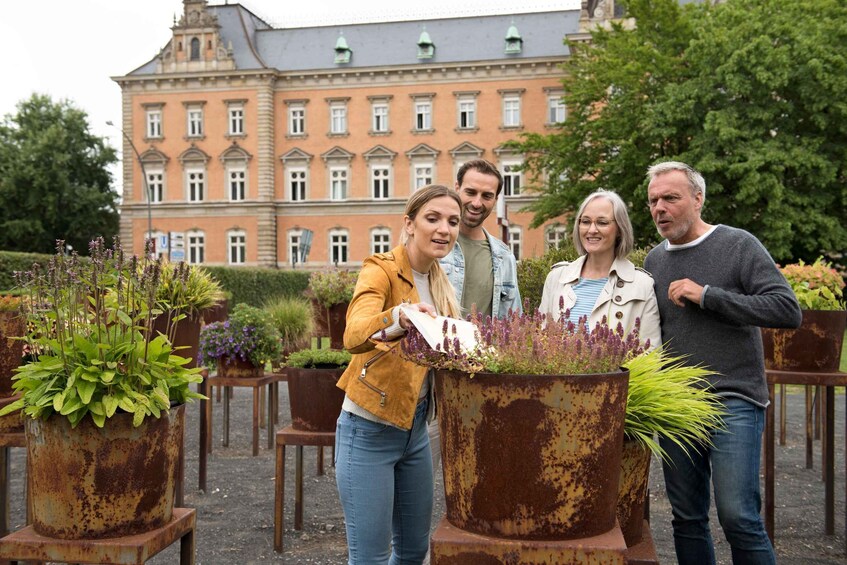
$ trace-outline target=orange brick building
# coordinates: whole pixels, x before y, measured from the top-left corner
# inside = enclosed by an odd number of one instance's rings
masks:
[[[526,131],[543,132],[565,118],[560,64],[569,54],[563,37],[585,31],[587,9],[537,13],[301,28],[273,28],[239,4],[208,6],[206,0],[183,0],[184,10],[170,41],[152,61],[116,80],[122,88],[124,156],[136,154],[138,159],[124,158],[124,188],[121,213],[121,238],[140,253],[151,215],[152,236],[171,247],[171,257],[195,263],[284,267],[303,262],[311,268],[332,264],[356,266],[369,254],[391,248],[398,240],[405,200],[417,187],[434,182],[452,186],[459,166],[478,156],[494,162],[505,175],[503,199],[510,243],[518,258],[542,254],[547,247],[566,237],[564,222],[550,222],[537,229],[529,229],[531,215],[520,211],[534,196],[525,192],[526,179],[515,169],[522,157],[503,148],[503,143]],[[493,233],[504,233],[493,213],[486,227]]]

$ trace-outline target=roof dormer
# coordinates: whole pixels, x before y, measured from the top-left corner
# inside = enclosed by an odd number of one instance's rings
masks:
[[[507,31],[505,39],[505,54],[520,54],[522,51],[522,45],[523,41],[518,30],[513,21]]]
[[[171,40],[159,55],[157,69],[158,73],[208,71],[213,70],[231,70],[236,68],[231,46],[225,47],[220,35],[220,27],[217,16],[208,11],[207,0],[183,0],[184,12],[177,22],[175,15],[172,29],[173,35]]]
[[[345,64],[350,62],[352,51],[349,47],[343,35],[343,32],[339,32],[339,36],[335,46],[335,64]]]
[[[434,55],[435,46],[424,26],[417,43],[418,48],[417,59],[431,59]]]

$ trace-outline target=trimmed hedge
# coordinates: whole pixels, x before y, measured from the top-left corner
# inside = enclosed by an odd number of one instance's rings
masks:
[[[304,270],[281,270],[265,268],[246,268],[203,265],[203,268],[219,281],[224,289],[232,295],[230,307],[243,302],[260,308],[269,299],[281,296],[301,296],[307,287],[310,273]],[[34,262],[46,266],[53,255],[43,254],[0,251],[0,290],[12,290],[15,286],[13,272],[30,270]]]

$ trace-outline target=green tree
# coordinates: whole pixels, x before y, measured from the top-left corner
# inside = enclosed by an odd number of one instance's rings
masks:
[[[847,244],[847,178],[847,25],[847,6],[838,0],[733,0],[713,6],[707,3],[681,6],[674,0],[632,0],[626,4],[637,25],[629,29],[621,24],[594,32],[590,44],[571,44],[572,56],[565,65],[565,85],[569,116],[559,130],[549,135],[529,134],[513,146],[527,154],[525,166],[536,179],[544,178],[539,201],[532,206],[535,225],[574,208],[585,195],[599,187],[617,190],[629,204],[638,242],[643,246],[658,239],[646,208],[646,167],[658,161],[683,160],[702,171],[707,181],[705,220],[746,228],[760,238],[777,260],[804,258],[811,261],[821,253],[842,250]]]
[[[112,177],[107,167],[117,161],[115,150],[107,145],[103,139],[92,134],[89,129],[87,114],[68,101],[53,102],[50,96],[35,94],[17,105],[17,112],[6,116],[0,126],[0,249],[48,253],[54,250],[56,239],[62,239],[81,252],[87,252],[88,242],[98,236],[110,239],[118,230],[117,195],[111,188]]]

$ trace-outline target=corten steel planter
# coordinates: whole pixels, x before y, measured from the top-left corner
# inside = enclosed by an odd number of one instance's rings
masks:
[[[217,360],[217,376],[227,378],[256,378],[264,375],[264,367],[258,367],[248,360],[246,361],[238,357],[222,356]]]
[[[227,320],[229,311],[228,304],[228,300],[224,298],[217,301],[215,305],[204,310],[201,316],[205,324],[210,324],[216,322],[222,322]]]
[[[337,387],[336,383],[343,373],[345,369],[319,369],[285,368],[288,385],[292,425],[295,430],[321,432],[334,432],[345,394],[343,390]]]
[[[197,367],[197,361],[199,346],[199,342],[202,320],[200,316],[193,317],[187,316],[177,322],[176,332],[172,344],[175,349],[174,354],[179,356],[188,358],[189,362],[183,367],[192,368]],[[153,328],[154,337],[160,333],[170,336],[169,327],[172,323],[173,316],[165,312],[154,319]]]
[[[344,349],[343,337],[346,327],[346,319],[349,303],[346,302],[333,305],[328,310],[328,325],[330,341],[330,348],[335,349]]]
[[[17,312],[0,312],[0,397],[6,397],[12,395],[12,377],[14,373],[14,369],[21,365],[24,345],[23,341],[12,338],[23,336],[26,328],[24,318]]]
[[[622,530],[627,547],[631,547],[640,543],[642,539],[645,507],[651,458],[651,451],[635,440],[625,439],[623,448],[620,483],[617,507],[617,518]]]
[[[480,373],[472,377],[461,372],[439,371],[435,375],[448,521],[458,528],[482,535],[525,540],[566,540],[596,536],[614,529],[629,371],[588,375],[515,375]]]
[[[141,533],[163,526],[172,518],[176,472],[184,430],[184,404],[162,413],[160,418],[147,417],[139,428],[132,427],[133,414],[119,413],[108,419],[104,428],[97,428],[88,416],[73,429],[65,417],[55,415],[45,420],[27,418],[25,426],[32,505],[32,523],[36,532],[45,536],[63,539],[100,539]]]
[[[15,433],[23,431],[24,424],[20,410],[0,417],[0,433]],[[11,396],[0,398],[0,409],[4,408],[9,404],[16,401],[22,397],[22,393],[18,393]]]
[[[315,299],[311,298],[310,300],[313,308],[315,328],[315,335],[320,337],[325,336],[329,336],[328,309],[325,307]]]
[[[774,370],[805,372],[835,372],[839,371],[842,344],[847,316],[845,311],[802,310],[802,323],[798,330],[763,328],[762,333],[766,368]]]

